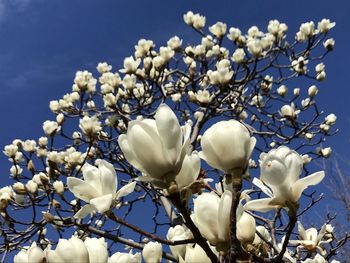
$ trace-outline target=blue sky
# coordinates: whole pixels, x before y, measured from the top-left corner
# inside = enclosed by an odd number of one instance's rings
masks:
[[[332,146],[340,155],[348,156],[350,152],[349,142],[350,134],[350,110],[349,106],[350,90],[348,86],[350,71],[349,33],[350,23],[349,15],[350,1],[339,1],[335,4],[325,0],[297,1],[266,0],[262,1],[234,1],[224,0],[210,1],[188,0],[169,1],[165,0],[149,1],[82,0],[0,0],[0,112],[2,112],[2,124],[0,128],[0,148],[17,138],[23,139],[38,138],[43,134],[41,126],[46,119],[55,119],[48,107],[49,100],[60,98],[71,89],[76,70],[88,69],[96,73],[95,66],[101,61],[106,61],[113,65],[115,69],[122,67],[123,58],[133,53],[135,43],[141,38],[153,39],[159,46],[175,35],[191,40],[192,31],[183,22],[182,15],[189,10],[203,14],[207,17],[207,26],[219,20],[225,22],[230,26],[240,27],[245,32],[251,25],[259,25],[264,31],[270,19],[277,19],[288,24],[290,33],[294,34],[298,30],[300,23],[312,20],[316,22],[326,17],[338,23],[330,35],[336,39],[335,51],[325,59],[327,80],[319,85],[318,104],[328,113],[334,112],[338,117],[337,128],[341,129],[338,135],[330,139],[326,144]],[[0,171],[3,178],[8,178],[10,164],[4,156],[0,156]],[[301,80],[300,87],[304,86]]]
[[[38,138],[42,134],[41,125],[44,120],[53,117],[48,108],[48,102],[61,96],[70,91],[75,71],[81,69],[95,70],[96,63],[106,60],[116,68],[120,68],[124,57],[133,53],[133,45],[142,37],[152,39],[158,44],[165,44],[166,40],[175,34],[190,39],[192,32],[183,22],[182,15],[189,10],[201,13],[207,17],[207,26],[220,19],[232,26],[240,27],[244,30],[255,24],[265,29],[268,20],[275,18],[288,24],[291,32],[295,33],[301,22],[312,20],[317,21],[325,17],[338,22],[331,34],[336,40],[336,50],[326,59],[327,81],[320,84],[319,105],[328,112],[333,112],[339,117],[338,126],[340,133],[330,141],[336,151],[347,156],[350,131],[349,109],[347,100],[350,96],[348,84],[350,55],[348,51],[350,21],[347,12],[350,6],[346,1],[338,1],[337,5],[326,1],[280,1],[273,0],[263,1],[133,1],[95,0],[0,0],[0,77],[1,81],[0,98],[0,111],[2,112],[3,124],[0,128],[0,147],[10,142],[15,138]],[[1,158],[1,173],[8,174],[5,158]]]

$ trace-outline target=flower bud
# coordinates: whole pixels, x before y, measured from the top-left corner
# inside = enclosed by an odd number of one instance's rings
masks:
[[[150,242],[146,244],[145,245],[142,251],[142,255],[146,263],[160,263],[162,258],[162,246],[160,243],[156,242]]]

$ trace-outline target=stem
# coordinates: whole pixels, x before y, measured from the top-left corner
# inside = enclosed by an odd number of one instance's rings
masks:
[[[194,237],[197,244],[202,247],[202,248],[210,259],[212,263],[216,263],[218,262],[218,258],[217,257],[213,252],[208,244],[206,239],[202,236],[199,230],[194,223],[191,218],[187,208],[186,207],[186,206],[181,200],[179,192],[171,193],[168,197],[179,211],[182,215],[185,221],[184,224],[190,229],[193,234]]]
[[[242,186],[242,173],[241,170],[238,174],[238,172],[233,173],[233,175],[225,175],[231,177],[232,183],[232,189],[233,189],[232,193],[231,216],[230,239],[230,249],[229,262],[235,262],[238,260],[243,261],[248,260],[251,258],[249,256],[243,249],[240,242],[237,237],[237,226],[236,228],[237,221],[236,214],[237,208],[239,204],[241,192],[240,193]]]

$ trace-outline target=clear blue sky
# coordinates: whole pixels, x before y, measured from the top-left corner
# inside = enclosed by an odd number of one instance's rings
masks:
[[[192,32],[183,22],[182,15],[189,10],[201,13],[207,17],[207,25],[213,24],[219,19],[231,26],[237,26],[245,30],[255,24],[265,29],[268,21],[275,18],[288,24],[291,32],[295,32],[301,23],[310,20],[318,21],[325,17],[338,22],[331,34],[336,40],[335,52],[326,58],[327,81],[319,85],[321,90],[318,97],[319,105],[328,112],[333,112],[339,117],[338,126],[340,134],[330,140],[335,150],[347,156],[349,152],[349,137],[350,133],[349,106],[350,90],[348,86],[350,71],[349,35],[350,21],[348,12],[350,5],[347,1],[339,1],[334,4],[328,1],[278,1],[274,0],[262,1],[196,1],[192,0],[162,1],[68,0],[0,0],[0,78],[1,82],[0,95],[0,112],[2,112],[2,124],[0,128],[0,147],[11,142],[15,138],[38,138],[42,134],[41,125],[44,120],[55,117],[48,110],[48,102],[53,99],[57,99],[71,90],[71,86],[76,70],[83,69],[95,70],[96,63],[106,60],[116,68],[120,68],[124,57],[133,53],[133,45],[142,37],[152,39],[159,44],[165,44],[167,39],[174,35],[185,36],[188,40]],[[8,163],[4,157],[0,157],[0,170],[4,177],[8,175]]]
[[[262,1],[223,1],[176,0],[170,1],[162,0],[152,1],[82,0],[0,0],[0,111],[2,115],[0,130],[0,148],[17,138],[24,139],[39,138],[42,134],[42,121],[55,118],[48,108],[49,101],[60,98],[71,89],[75,71],[83,69],[91,70],[96,73],[95,68],[98,62],[107,61],[116,69],[121,67],[123,58],[133,53],[135,43],[141,38],[153,39],[157,44],[165,44],[170,37],[176,35],[191,39],[192,32],[183,22],[182,15],[189,10],[203,14],[207,17],[207,26],[219,20],[225,22],[230,26],[240,27],[245,32],[251,25],[257,25],[265,30],[269,19],[277,19],[288,24],[290,33],[294,34],[298,30],[300,23],[312,20],[316,22],[326,17],[338,23],[330,35],[336,39],[335,51],[325,59],[327,80],[319,85],[318,101],[321,108],[330,113],[334,112],[338,117],[337,127],[341,130],[338,135],[330,139],[326,145],[330,145],[341,155],[349,156],[350,118],[350,90],[349,86],[350,70],[349,34],[350,22],[349,12],[350,8],[350,1],[342,1],[332,2],[323,0],[295,1],[268,0]],[[8,177],[10,164],[4,156],[0,156],[0,172],[3,179]],[[304,87],[302,81],[299,86]]]

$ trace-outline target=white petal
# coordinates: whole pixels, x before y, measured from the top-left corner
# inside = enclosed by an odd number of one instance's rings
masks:
[[[186,155],[183,161],[181,169],[178,175],[177,175],[175,179],[177,184],[179,188],[182,188],[188,186],[194,182],[197,178],[200,170],[200,159],[197,152],[193,152],[192,155]]]
[[[101,180],[102,194],[107,195],[105,194],[110,194],[115,195],[117,187],[117,179],[115,170],[112,164],[109,163],[103,160],[101,160],[98,165],[100,172]]]
[[[86,202],[90,202],[90,199],[94,198],[100,195],[100,194],[96,189],[86,182],[80,179],[73,177],[68,177],[67,181],[67,185],[70,191],[78,198]]]
[[[299,238],[303,240],[306,240],[307,238],[305,230],[303,226],[299,220],[298,223],[298,228]]]
[[[124,186],[120,189],[118,191],[116,197],[116,199],[119,199],[123,197],[128,195],[133,192],[136,185],[136,182],[131,182]]]
[[[146,172],[142,166],[136,158],[136,157],[129,145],[128,140],[128,136],[124,134],[123,134],[118,137],[118,143],[127,161],[137,169],[142,172],[144,173]]]
[[[26,251],[23,250],[21,251],[14,256],[14,263],[28,263],[28,256]]]
[[[28,251],[28,262],[35,263],[41,263],[43,261],[44,257],[44,253],[42,249],[41,248],[37,246],[35,242],[33,242],[29,250]]]
[[[270,189],[266,186],[264,184],[261,180],[255,177],[252,182],[255,185],[261,189],[264,193],[270,197],[273,197],[273,194]]]
[[[293,195],[293,200],[291,201],[297,202],[300,198],[302,193],[307,187],[312,185],[316,185],[322,181],[325,175],[324,171],[321,171],[305,177],[301,179],[294,183],[292,187]]]
[[[169,173],[173,168],[166,158],[160,139],[155,126],[155,121],[146,119],[136,123],[130,127],[129,125],[130,133],[128,136],[128,140],[130,147],[133,151],[137,159],[144,169],[151,177],[160,178],[165,174]]]
[[[82,168],[82,170],[84,181],[88,183],[95,188],[100,192],[102,191],[101,187],[100,176],[100,172],[98,168],[88,163],[85,163]]]
[[[229,241],[230,231],[230,223],[231,215],[230,217],[231,211],[232,197],[232,193],[229,191],[224,191],[223,195],[221,196],[218,211],[218,221],[219,225],[217,226],[218,230],[218,236],[221,241],[225,242]],[[255,232],[255,227],[254,229],[254,234]]]
[[[95,210],[94,206],[93,206],[89,204],[88,204],[84,206],[74,215],[74,218],[84,218],[91,213],[95,211]]]
[[[246,212],[244,212],[236,224],[237,228],[237,238],[243,243],[249,242],[249,243],[253,242],[254,238],[255,238],[256,226],[255,220],[251,215]]]
[[[84,243],[81,239],[78,238],[73,236],[73,237],[69,239],[70,243],[75,249],[75,255],[74,262],[84,262],[88,263],[89,261],[89,256],[88,252]]]
[[[259,199],[250,201],[248,202],[243,206],[245,210],[251,210],[261,212],[266,212],[275,208],[277,206],[269,204],[273,201],[273,198],[262,198],[264,199]]]
[[[94,206],[99,213],[103,213],[109,210],[112,204],[113,198],[112,194],[108,194],[90,200],[90,204]]]
[[[167,156],[168,156],[171,163],[174,165],[179,155],[181,150],[182,140],[182,134],[181,130],[180,125],[176,116],[172,110],[165,104],[161,104],[158,109],[155,115],[156,124],[159,136],[166,151]]]

